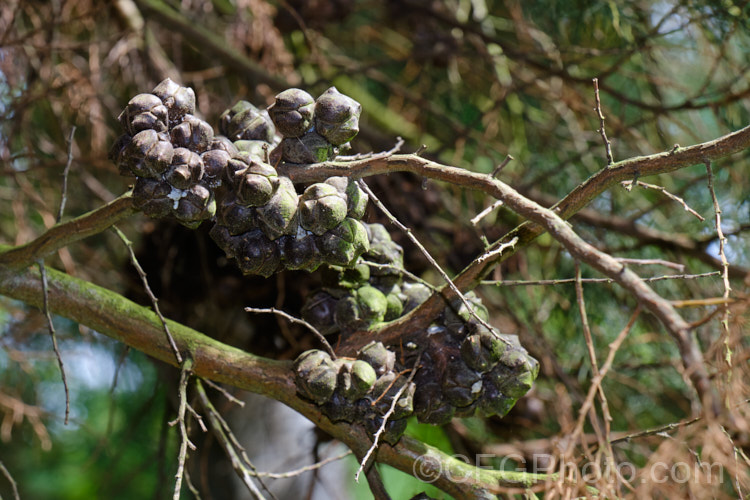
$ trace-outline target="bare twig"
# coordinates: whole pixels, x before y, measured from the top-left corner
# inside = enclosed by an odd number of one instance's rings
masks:
[[[599,85],[598,78],[594,78],[593,83],[595,91],[595,100],[596,104],[595,108],[599,121],[599,127],[598,131],[600,134],[605,145],[607,165],[612,165],[614,162],[611,147],[611,143],[607,137],[604,124],[605,118],[602,112],[599,91]]]
[[[152,304],[153,309],[161,321],[165,335],[173,352],[178,365],[182,365],[183,359],[169,329],[166,319],[162,314],[158,305],[158,300],[153,293],[149,286],[146,274],[140,265],[135,255],[131,242],[120,229],[113,225],[112,227],[118,236],[127,247],[132,265],[136,270],[142,282],[144,288]]]
[[[693,215],[701,221],[706,219],[693,209],[681,198],[671,193],[665,187],[638,181],[629,180],[620,182],[627,191],[631,191],[634,184],[644,188],[657,190],[661,192],[669,198],[681,204],[686,211]]]
[[[420,367],[419,365],[423,351],[422,349],[418,354],[410,374],[405,384],[401,386],[394,396],[388,410],[383,416],[381,425],[373,437],[373,443],[363,458],[355,476],[355,481],[359,483],[359,477],[361,473],[367,465],[369,459],[372,454],[378,447],[380,437],[385,430],[389,418],[395,410],[396,404],[403,393],[409,386],[413,380],[416,373]],[[384,393],[388,391],[387,388]]]
[[[196,449],[195,445],[191,442],[188,436],[185,420],[185,416],[187,408],[187,385],[191,374],[192,362],[191,358],[186,358],[182,364],[181,375],[179,385],[179,403],[177,419],[168,424],[171,425],[179,424],[181,442],[178,457],[178,468],[175,477],[175,487],[173,496],[173,500],[179,500],[188,448],[192,450]]]
[[[20,500],[20,498],[16,483],[12,476],[3,463],[0,460],[0,471],[10,484],[14,495],[14,500]]]
[[[566,278],[564,279],[534,280],[502,280],[498,281],[492,280],[483,280],[480,284],[485,285],[506,286],[510,287],[515,286],[545,286],[567,284],[576,284],[576,278]],[[720,270],[706,273],[696,274],[664,275],[646,278],[642,278],[644,282],[653,282],[667,280],[676,280],[680,279],[687,280],[716,276],[721,274]],[[581,278],[580,283],[603,283],[610,284],[615,282],[610,278]]]
[[[575,291],[581,317],[584,336],[587,347],[593,375],[596,380],[600,375],[592,333],[589,325],[581,279],[580,262],[575,261],[576,282]],[[610,438],[610,425],[612,418],[610,413],[606,396],[600,383],[597,391],[599,396],[602,414],[604,422],[604,434],[602,437],[600,430],[595,409],[592,405],[591,412],[591,422],[597,434],[607,443]],[[607,465],[610,471],[615,468],[613,453],[611,447],[607,445],[606,456],[609,463]]]
[[[305,320],[295,317],[282,310],[277,309],[273,307],[269,308],[259,308],[245,307],[245,312],[274,314],[285,318],[291,322],[304,326],[312,332],[324,346],[333,360],[337,359],[335,353],[332,347],[325,338],[315,327]]]
[[[255,484],[251,478],[256,474],[248,468],[239,455],[238,451],[233,445],[231,440],[227,435],[223,421],[208,397],[202,385],[201,380],[196,380],[195,385],[198,396],[202,405],[206,411],[212,431],[220,444],[229,458],[236,473],[253,497],[260,500],[264,499],[263,495]]]
[[[640,305],[638,306],[626,325],[611,344],[606,361],[599,372],[594,378],[588,392],[580,411],[576,426],[569,441],[571,447],[576,442],[582,433],[586,414],[592,406],[595,395],[600,390],[601,384],[611,367],[616,353],[632,328],[641,311]]]
[[[728,376],[731,380],[732,372],[732,350],[730,346],[730,334],[729,329],[730,311],[729,307],[731,288],[729,280],[729,263],[725,251],[725,247],[727,240],[721,227],[721,217],[722,211],[716,195],[713,183],[713,172],[710,160],[706,160],[708,187],[712,199],[715,217],[715,225],[719,243],[719,255],[722,267],[722,275],[724,290],[723,297],[725,301],[722,320],[721,322],[723,331],[725,350],[725,360],[730,369]]]
[[[674,269],[682,273],[685,269],[685,265],[661,259],[645,259],[623,258],[616,258],[617,261],[626,264],[649,265],[659,265],[673,269]]]
[[[727,438],[733,450],[734,459],[736,472],[735,473],[735,487],[738,493],[738,497],[740,500],[744,500],[744,495],[742,491],[741,483],[739,475],[739,471],[738,448],[734,442],[730,434],[723,425],[721,429]]]
[[[364,181],[361,178],[358,182],[360,186],[368,195],[371,201],[385,214],[388,219],[402,231],[403,231],[412,242],[438,272],[452,291],[461,301],[466,307],[468,312],[483,326],[495,335],[495,329],[477,314],[473,307],[464,295],[453,282],[447,274],[429,253],[413,234],[412,230],[403,225],[383,204]],[[509,341],[501,336],[497,335],[498,339],[507,344]]]
[[[244,408],[245,402],[238,399],[234,396],[228,391],[219,385],[208,379],[202,379],[205,383],[214,389],[222,393],[228,400],[237,405]]]
[[[58,363],[64,388],[65,396],[65,414],[64,425],[68,424],[70,409],[70,397],[66,374],[63,362],[56,338],[56,334],[51,315],[49,306],[48,287],[46,268],[44,263],[41,259],[37,264],[41,275],[43,296],[43,309],[47,320],[50,336],[52,340],[53,347]]]
[[[73,158],[72,149],[73,151],[73,142],[76,126],[74,125],[71,129],[67,143],[68,141],[67,161],[63,173],[63,179],[61,193],[61,199],[56,221],[58,224],[62,219],[67,199],[67,188],[69,172]]]
[[[508,165],[510,161],[514,160],[514,157],[509,154],[508,154],[502,162],[494,169],[490,175],[490,177],[495,178],[499,175],[504,168]]]
[[[477,225],[482,219],[488,215],[493,211],[503,205],[503,203],[501,200],[497,200],[489,206],[483,210],[473,218],[469,221],[473,226],[477,226]]]
[[[274,479],[281,479],[295,477],[305,473],[319,469],[326,465],[344,458],[352,454],[352,450],[347,450],[347,451],[337,456],[328,458],[311,465],[302,467],[298,469],[282,473],[260,472],[255,473],[256,476],[261,477],[268,477]]]

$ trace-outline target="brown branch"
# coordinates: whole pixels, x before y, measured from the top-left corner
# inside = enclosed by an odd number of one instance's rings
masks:
[[[546,230],[568,250],[573,257],[585,262],[606,276],[614,280],[636,297],[641,304],[659,319],[677,343],[684,366],[704,406],[715,411],[718,407],[699,348],[690,334],[690,326],[675,310],[670,303],[658,295],[633,272],[609,255],[600,251],[580,238],[560,215],[571,215],[607,187],[622,180],[622,176],[647,175],[674,170],[705,159],[710,156],[722,157],[750,145],[750,127],[711,142],[671,152],[623,161],[604,169],[577,188],[553,209],[546,209],[525,197],[509,186],[488,176],[441,164],[413,155],[395,155],[346,163],[330,162],[307,166],[283,165],[280,171],[299,183],[318,180],[318,176],[346,175],[356,177],[396,171],[407,171],[426,177],[485,192],[501,200],[510,208],[533,223],[523,235],[521,226],[495,244],[506,244],[509,237],[518,237],[521,243],[527,242]],[[387,325],[377,332],[378,339],[386,343],[394,343],[403,335],[417,327],[427,325],[444,307],[434,293],[431,298],[409,314]],[[493,259],[476,260],[452,281],[460,290],[475,286],[484,274],[500,257]],[[342,353],[353,352],[370,340],[369,335],[355,335],[342,346]],[[450,296],[450,290],[444,289],[441,294]]]
[[[72,243],[101,232],[123,219],[133,215],[137,211],[133,208],[131,193],[126,193],[104,206],[66,222],[55,225],[37,238],[21,246],[0,250],[0,266],[10,266],[19,268],[30,265],[50,254]]]
[[[168,320],[169,327],[180,350],[193,361],[192,371],[194,375],[270,397],[283,403],[300,413],[324,431],[345,443],[358,456],[364,456],[369,446],[370,438],[362,427],[343,423],[334,424],[320,412],[317,406],[298,397],[292,374],[292,363],[288,361],[277,361],[256,356],[225,344],[178,323]],[[177,366],[173,352],[163,334],[162,325],[154,312],[131,301],[114,292],[49,268],[48,273],[50,311],[76,321],[165,363]],[[404,436],[395,447],[383,443],[377,450],[376,460],[412,475],[425,462],[435,474],[433,485],[460,499],[503,488],[527,487],[554,479],[554,475],[478,469],[417,440]],[[42,303],[42,287],[40,275],[34,268],[22,269],[9,268],[0,265],[0,294],[40,308]],[[456,478],[466,479],[457,483]],[[7,248],[0,245],[0,251]]]

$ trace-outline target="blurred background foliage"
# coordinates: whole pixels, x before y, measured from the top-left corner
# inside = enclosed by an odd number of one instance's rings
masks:
[[[168,77],[196,89],[199,113],[214,126],[221,112],[241,98],[266,107],[279,91],[296,85],[318,95],[332,85],[363,103],[362,131],[353,144],[356,152],[388,150],[403,136],[407,152],[426,144],[425,157],[486,174],[512,154],[499,178],[547,207],[607,164],[594,102],[593,78],[598,78],[606,127],[615,161],[714,139],[748,124],[750,113],[750,31],[747,1],[633,1],[349,0],[7,1],[0,8],[0,239],[5,244],[25,243],[55,223],[64,166],[71,157],[66,214],[74,216],[101,206],[128,188],[106,156],[120,129],[115,118],[129,99]],[[0,300],[0,456],[25,498],[163,498],[170,493],[175,464],[175,430],[165,424],[174,417],[174,373],[88,329],[55,317],[72,392],[72,423],[62,426],[63,393],[42,314],[17,302]],[[551,237],[544,235],[503,263],[490,278],[506,282],[478,289],[498,329],[515,334],[542,365],[538,385],[504,420],[457,420],[442,429],[411,426],[409,432],[450,452],[472,457],[479,453],[529,457],[534,453],[554,453],[556,438],[570,430],[592,378],[573,284],[533,285],[514,282],[574,278],[575,262]],[[268,280],[240,277],[207,237],[207,226],[195,231],[137,216],[120,225],[134,242],[165,314],[226,342],[267,356],[289,359],[314,344],[305,332],[266,317],[247,317],[242,306],[277,306],[297,315],[305,296],[319,283],[317,276],[291,272]],[[618,257],[665,260],[685,266],[683,272],[659,266],[637,266],[641,276],[712,273],[709,277],[655,281],[654,289],[669,300],[706,299],[723,295],[713,208],[703,165],[644,180],[668,189],[705,218],[702,222],[657,190],[614,186],[570,221],[582,237]],[[721,306],[706,302],[679,311],[693,323],[715,382],[730,404],[748,399],[747,275],[750,268],[748,153],[741,153],[713,165],[735,295],[728,337],[720,326]],[[492,242],[523,221],[516,214],[499,207],[474,225],[469,221],[494,201],[485,196],[398,173],[371,179],[370,184],[403,223],[412,228],[450,274],[458,272]],[[697,403],[681,372],[677,348],[653,318],[641,314],[604,382],[615,437],[690,417]],[[148,304],[117,237],[109,231],[63,249],[48,263]],[[644,466],[656,457],[708,455],[732,463],[733,449],[713,426],[688,427],[677,441],[651,437],[617,445],[618,460]],[[611,283],[586,283],[584,294],[599,360],[632,314],[636,301]],[[738,483],[748,491],[748,468],[726,466],[739,478],[718,484],[640,484],[637,495],[737,496]],[[204,498],[242,498],[243,492],[220,478],[231,475],[228,463],[213,451],[213,465],[200,469],[201,457],[192,460]],[[393,236],[405,248],[407,268],[436,284],[440,279],[402,233]],[[389,479],[394,498],[407,498],[425,486]],[[12,499],[9,483],[0,476],[0,496]],[[733,352],[733,371],[727,371],[727,347]],[[734,449],[748,448],[746,431]],[[233,409],[230,418],[242,420],[242,409]],[[583,278],[599,277],[583,266]],[[368,221],[381,220],[371,207]],[[312,478],[307,491],[322,487]]]

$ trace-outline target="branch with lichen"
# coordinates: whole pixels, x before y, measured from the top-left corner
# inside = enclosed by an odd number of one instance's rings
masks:
[[[370,438],[362,427],[343,423],[333,424],[314,404],[299,398],[294,381],[291,362],[273,360],[253,355],[222,343],[174,321],[167,320],[170,331],[183,357],[193,360],[191,370],[194,375],[273,398],[296,410],[322,429],[349,446],[357,454],[363,456],[369,447]],[[114,292],[55,270],[48,269],[49,311],[69,318],[170,365],[178,366],[158,316],[148,308],[136,304]],[[396,446],[381,444],[376,453],[376,460],[392,466],[409,474],[426,473],[436,486],[455,496],[465,498],[489,498],[490,493],[504,489],[531,486],[556,479],[550,475],[488,470],[474,467],[416,440],[403,436]],[[43,300],[41,277],[37,268],[18,269],[0,265],[0,294],[41,308]],[[9,247],[0,247],[7,252]]]

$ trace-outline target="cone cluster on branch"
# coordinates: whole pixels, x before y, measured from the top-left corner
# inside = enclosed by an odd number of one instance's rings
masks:
[[[210,125],[196,116],[194,91],[166,79],[149,94],[141,94],[131,99],[119,119],[126,133],[116,141],[110,155],[122,174],[137,176],[133,194],[135,206],[150,216],[159,218],[171,215],[190,228],[195,228],[204,220],[215,219],[210,235],[244,273],[266,276],[285,269],[316,270],[322,263],[349,267],[368,247],[368,238],[361,220],[367,207],[368,198],[355,181],[342,177],[334,177],[305,187],[300,193],[288,177],[278,175],[275,166],[281,161],[292,163],[315,163],[333,159],[357,133],[361,105],[332,87],[316,99],[301,89],[289,89],[280,93],[268,110],[260,110],[247,101],[240,101],[220,115],[219,134],[215,135]]]
[[[427,330],[413,333],[412,340],[389,350],[380,343],[368,345],[357,354],[357,360],[371,362],[368,352],[380,352],[373,367],[378,376],[365,394],[339,391],[338,381],[350,360],[331,360],[327,353],[315,350],[303,353],[295,363],[299,394],[317,403],[331,420],[360,421],[372,434],[377,431],[398,390],[407,383],[408,372],[418,370],[395,404],[397,410],[386,425],[387,441],[397,440],[406,428],[406,416],[415,415],[421,423],[446,424],[454,417],[505,415],[531,387],[538,372],[538,364],[512,337],[487,329],[475,316],[487,321],[488,312],[474,292],[466,294],[471,310],[458,299],[454,300]],[[347,268],[331,267],[324,272],[324,287],[310,296],[303,309],[303,317],[324,334],[358,335],[384,321],[394,320],[410,311],[430,296],[431,292],[427,286],[403,278],[403,252],[381,224],[367,224],[370,247],[357,265]],[[314,359],[315,369],[310,369]]]
[[[195,116],[195,92],[166,79],[147,94],[135,95],[118,118],[125,132],[115,143],[110,155],[122,174],[137,177],[132,194],[135,206],[151,217],[172,216],[191,229],[207,219],[216,221],[209,234],[244,273],[267,276],[285,269],[314,270],[326,263],[322,289],[311,295],[303,308],[303,317],[324,334],[359,335],[379,324],[400,318],[426,300],[432,293],[429,286],[404,278],[403,251],[382,225],[361,223],[369,199],[355,180],[337,176],[305,187],[301,192],[273,166],[281,162],[307,164],[332,160],[357,134],[361,105],[332,87],[316,99],[298,88],[281,92],[266,111],[242,100],[221,115],[217,136],[209,124]],[[383,439],[393,445],[405,431],[408,417],[414,414],[422,423],[445,424],[453,417],[505,415],[530,388],[538,372],[538,363],[514,340],[484,326],[489,314],[477,296],[468,292],[469,307],[455,299],[425,331],[415,331],[404,345],[390,347],[374,341],[362,348],[353,359],[332,359],[326,351],[312,350],[299,355],[294,365],[298,394],[314,402],[332,421],[361,422],[373,436],[385,423]]]

